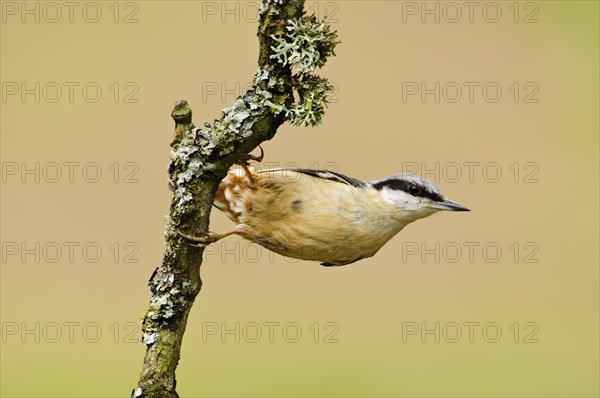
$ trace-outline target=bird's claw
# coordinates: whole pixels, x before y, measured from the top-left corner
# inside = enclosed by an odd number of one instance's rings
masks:
[[[187,234],[183,232],[176,228],[175,227],[175,231],[182,237],[189,241],[188,244],[195,247],[202,247],[208,244],[216,242],[217,240],[214,233],[210,232],[206,233],[206,235],[200,237]],[[193,244],[190,242],[199,243],[197,244]]]
[[[244,154],[239,155],[233,163],[238,164],[244,166],[248,166],[250,161],[254,161],[259,163],[263,161],[264,155],[264,151],[260,145],[258,147],[260,150],[260,155]]]

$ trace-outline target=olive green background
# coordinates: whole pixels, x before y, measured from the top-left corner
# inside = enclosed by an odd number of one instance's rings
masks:
[[[440,8],[440,22],[420,12],[423,3],[398,1],[307,2],[307,8],[322,17],[328,12],[343,44],[320,73],[335,83],[336,91],[321,127],[301,128],[284,125],[273,140],[264,144],[265,161],[277,166],[332,167],[353,177],[370,180],[418,166],[417,172],[436,182],[448,197],[473,209],[472,213],[440,214],[409,226],[374,257],[340,268],[327,269],[315,263],[284,260],[234,236],[209,249],[202,267],[204,285],[190,316],[177,375],[179,393],[184,397],[222,396],[599,396],[598,145],[598,4],[597,1],[477,2],[471,23],[465,6],[458,22],[448,21],[456,16],[446,3],[427,2],[429,9]],[[60,19],[46,2],[26,2],[29,8],[39,7],[40,21],[27,14],[22,22],[21,2],[2,2],[1,47],[1,151],[5,174],[1,194],[1,390],[2,397],[126,397],[136,384],[145,348],[139,343],[139,321],[150,296],[146,282],[163,255],[163,219],[172,198],[165,177],[173,128],[170,114],[174,101],[187,98],[198,126],[234,101],[257,67],[256,3],[198,1],[77,2],[71,23],[65,5]],[[403,86],[454,82],[463,88],[463,97],[457,103],[450,84],[437,104],[433,94],[403,98]],[[72,183],[65,168],[56,183],[51,163],[78,162]],[[482,95],[482,86],[493,81],[503,89],[498,102],[489,102]],[[48,249],[36,263],[34,254],[6,252],[16,244]],[[40,82],[40,99],[7,92],[24,82],[30,89]],[[35,182],[35,175],[6,174],[11,166],[34,168],[38,161],[41,181]],[[211,229],[224,232],[233,225],[220,213],[212,216]],[[102,249],[101,259],[93,263],[81,250],[97,244]],[[94,177],[94,161],[103,174],[97,183],[87,182],[82,176],[83,165]],[[97,103],[91,90],[83,97],[82,86],[102,88]],[[464,81],[478,84],[471,103]],[[64,242],[74,242],[74,258],[70,261]],[[53,242],[64,250],[54,263]],[[503,12],[498,22],[491,20],[496,6]],[[518,102],[511,87],[517,81],[520,86]],[[97,23],[92,22],[97,7],[103,12]],[[72,103],[65,82],[73,82]],[[268,335],[270,321],[275,323],[271,342]],[[64,89],[57,100],[56,84]],[[526,103],[525,95],[539,89]],[[303,332],[295,344],[297,327]]]

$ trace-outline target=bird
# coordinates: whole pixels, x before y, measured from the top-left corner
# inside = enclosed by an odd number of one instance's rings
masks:
[[[446,198],[435,184],[417,175],[400,173],[369,182],[358,180],[335,171],[303,168],[277,168],[260,170],[245,163],[240,163],[242,167],[230,169],[219,185],[213,204],[237,225],[231,230],[224,233],[209,232],[201,236],[193,236],[177,230],[180,235],[196,245],[206,245],[235,234],[284,256],[305,260],[316,261],[327,267],[347,265],[374,255],[391,239],[410,223],[441,211],[471,211],[468,208]]]

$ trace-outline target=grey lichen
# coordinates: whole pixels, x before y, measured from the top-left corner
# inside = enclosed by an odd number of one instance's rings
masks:
[[[189,130],[181,132],[174,142],[171,153],[170,177],[176,200],[166,221],[165,236],[168,242],[178,238],[174,227],[180,225],[183,215],[190,211],[189,206],[193,201],[192,185],[195,180],[215,170],[220,159],[235,152],[235,148],[252,135],[255,122],[268,113],[281,117],[295,125],[314,126],[321,122],[332,87],[326,79],[310,74],[317,68],[323,66],[337,43],[335,32],[331,32],[325,21],[319,21],[313,16],[304,16],[287,21],[284,35],[271,37],[276,41],[271,57],[283,65],[289,65],[292,73],[287,76],[275,72],[273,65],[262,65],[255,74],[253,87],[237,99],[232,106],[224,109],[220,118],[202,128],[197,128],[189,121]],[[185,283],[178,282],[176,275],[161,266],[150,281],[152,292],[149,308],[145,317],[142,341],[149,347],[158,340],[160,328],[172,318],[187,294]],[[176,254],[172,244],[167,244],[165,259],[174,260]],[[274,0],[263,3],[266,7],[281,6],[282,0]],[[187,107],[186,102],[178,102],[176,109]],[[294,96],[284,95],[290,88]]]
[[[214,170],[216,165],[210,159],[221,158],[233,152],[236,145],[253,133],[253,127],[258,117],[263,116],[266,111],[275,114],[293,112],[293,109],[288,109],[273,102],[276,93],[280,92],[282,87],[285,83],[284,79],[272,76],[269,67],[259,68],[254,77],[254,86],[247,92],[238,98],[232,106],[224,109],[221,118],[216,120],[211,124],[207,124],[204,129],[194,127],[189,130],[181,140],[178,146],[172,149],[171,156],[171,181],[175,189],[175,196],[178,200],[175,207],[182,211],[187,204],[192,201],[193,197],[188,187],[192,180]]]
[[[292,106],[284,108],[280,106],[274,109],[278,111],[283,110],[288,121],[294,125],[303,126],[315,126],[320,124],[328,103],[328,98],[334,90],[332,86],[326,79],[311,74],[315,69],[323,66],[329,56],[334,55],[334,48],[338,44],[336,31],[331,31],[325,20],[319,20],[314,16],[304,15],[300,18],[289,20],[284,34],[271,36],[277,45],[271,47],[274,53],[271,57],[284,66],[289,65],[292,71],[292,82],[295,100]]]
[[[221,118],[201,129],[192,127],[172,151],[171,159],[172,163],[170,170],[174,170],[171,180],[175,189],[176,207],[181,210],[194,199],[187,186],[194,179],[214,170],[216,166],[210,160],[216,154],[219,158],[231,154],[238,143],[251,135],[256,120],[267,111],[275,115],[283,114],[290,123],[301,126],[315,126],[320,124],[332,90],[331,84],[325,79],[311,74],[315,69],[324,66],[328,56],[334,55],[334,49],[337,43],[337,35],[324,20],[319,20],[314,16],[304,16],[287,21],[284,35],[272,35],[271,37],[277,44],[271,47],[273,53],[270,57],[284,66],[289,65],[292,71],[291,78],[294,100],[286,104],[275,100],[278,94],[285,91],[286,80],[273,73],[273,66],[266,65],[258,69],[254,77],[254,86],[237,99],[232,106],[224,109]],[[273,0],[262,3],[264,7],[283,4],[282,0]]]
[[[175,189],[175,195],[178,199],[176,207],[180,208],[193,199],[191,193],[186,190],[185,183],[191,181],[192,178],[200,175],[200,167],[201,161],[197,156],[199,149],[195,141],[195,133],[190,129],[181,140],[176,148],[172,148],[171,153],[171,165],[170,170],[180,169],[182,171],[176,175],[171,175],[171,180]]]
[[[232,107],[224,109],[223,114],[224,112],[223,124],[234,134],[241,135],[242,137],[246,137],[253,132],[251,128],[254,122],[254,120],[250,118],[251,111],[243,97],[242,98],[238,98]],[[253,108],[258,109],[256,104]]]
[[[147,346],[151,346],[155,343],[159,336],[157,327],[152,327],[144,326],[144,331],[142,335],[142,343]]]
[[[164,216],[165,221],[165,225],[163,231],[164,236],[167,241],[173,237],[178,236],[175,229],[175,225],[172,219],[170,213]],[[166,245],[165,258],[169,260],[173,260],[175,256],[175,253],[172,245]]]
[[[272,13],[276,16],[279,12],[279,7],[277,7],[283,5],[283,0],[263,0],[260,5],[259,9],[259,13],[262,17],[269,8],[271,6],[277,6],[273,8]]]
[[[231,107],[224,109],[220,117],[200,128],[193,126],[191,110],[185,101],[178,101],[172,113],[176,124],[169,169],[170,185],[175,192],[164,230],[166,249],[162,264],[155,271],[149,281],[151,292],[150,303],[142,321],[142,342],[147,346],[146,355],[138,388],[131,393],[135,397],[177,398],[175,374],[186,321],[192,304],[202,285],[198,270],[202,260],[202,249],[190,246],[178,233],[179,229],[197,234],[208,227],[208,218],[213,197],[218,183],[232,163],[264,141],[273,137],[278,127],[286,121],[300,126],[320,124],[332,88],[327,80],[313,75],[314,70],[324,65],[337,43],[336,32],[331,32],[325,21],[303,15],[304,0],[262,0],[260,9],[259,44],[259,68],[255,74],[253,87],[237,99]]]
[[[175,274],[164,268],[159,267],[149,282],[152,293],[148,310],[144,318],[143,327],[142,342],[147,346],[152,346],[157,340],[159,336],[159,330],[162,325],[166,323],[179,311],[183,308],[189,293],[190,283],[186,281],[182,282],[177,279]]]
[[[333,91],[333,86],[329,83],[327,79],[312,75],[308,75],[301,81],[296,82],[295,89],[298,95],[293,107],[287,110],[286,115],[290,123],[300,126],[315,126],[321,124],[328,103],[328,98]]]
[[[271,36],[277,45],[271,47],[274,53],[271,58],[275,59],[284,66],[291,65],[293,73],[308,73],[313,72],[316,68],[321,67],[326,63],[328,56],[335,55],[334,50],[337,43],[337,33],[330,31],[330,27],[325,20],[319,20],[313,15],[290,20],[286,28],[286,34]]]

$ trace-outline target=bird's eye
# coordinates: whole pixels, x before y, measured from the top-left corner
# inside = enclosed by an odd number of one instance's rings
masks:
[[[411,195],[416,196],[418,196],[420,192],[420,190],[418,186],[414,184],[410,184],[408,187],[408,191]]]

